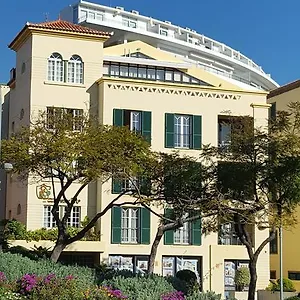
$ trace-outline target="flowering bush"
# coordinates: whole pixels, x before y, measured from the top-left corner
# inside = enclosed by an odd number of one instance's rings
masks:
[[[21,294],[26,295],[30,294],[31,291],[36,287],[40,280],[41,279],[34,274],[25,274],[18,282],[19,288],[18,292]]]
[[[183,300],[185,299],[184,294],[183,292],[179,291],[175,291],[173,292],[172,292],[162,295],[162,300]]]

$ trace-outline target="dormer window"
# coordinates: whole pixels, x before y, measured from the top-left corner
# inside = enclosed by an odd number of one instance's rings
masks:
[[[48,80],[51,81],[63,82],[64,80],[64,65],[62,56],[58,53],[52,53],[50,57],[48,59]]]

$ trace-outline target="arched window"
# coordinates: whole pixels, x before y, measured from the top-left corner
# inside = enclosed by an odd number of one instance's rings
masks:
[[[50,81],[54,81],[63,82],[64,80],[64,65],[62,57],[59,53],[52,53],[50,57],[48,59],[48,80]]]
[[[68,62],[68,82],[73,83],[82,84],[83,82],[83,63],[81,57],[77,55],[73,55]]]

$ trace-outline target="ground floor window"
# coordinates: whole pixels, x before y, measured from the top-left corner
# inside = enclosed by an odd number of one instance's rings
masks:
[[[270,279],[277,279],[276,274],[276,270],[270,270]]]
[[[288,278],[292,280],[300,280],[300,272],[298,271],[288,271]]]
[[[122,270],[127,270],[131,271],[135,273],[145,274],[147,273],[148,265],[148,261],[149,257],[147,256],[131,255],[122,255],[124,256],[118,255],[110,255],[109,258],[109,266],[115,269]]]
[[[195,273],[197,277],[199,282],[201,281],[201,272],[202,258],[200,257],[185,257],[167,256],[163,256],[162,261],[162,275],[165,276],[175,276],[176,272],[180,270],[186,270],[186,269],[190,270]]]
[[[236,270],[242,267],[249,267],[249,262],[245,260],[225,260],[224,263],[224,277],[225,295],[226,299],[229,298],[230,298],[230,292],[232,291],[236,291],[235,276]],[[247,290],[247,286],[245,289]]]

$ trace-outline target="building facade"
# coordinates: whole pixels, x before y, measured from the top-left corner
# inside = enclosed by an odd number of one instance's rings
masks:
[[[16,67],[11,73],[8,108],[8,137],[22,125],[28,126],[31,119],[41,110],[51,114],[58,110],[63,110],[74,117],[88,110],[97,115],[101,123],[120,126],[126,125],[133,129],[144,128],[151,140],[152,150],[168,152],[175,150],[187,155],[198,156],[203,144],[222,145],[227,143],[229,128],[222,122],[229,116],[253,116],[256,126],[265,126],[268,118],[267,92],[249,85],[243,85],[203,69],[169,52],[164,51],[140,40],[128,41],[124,44],[110,44],[111,35],[105,32],[60,20],[38,24],[27,24],[9,46],[16,52]],[[225,237],[215,233],[206,236],[201,234],[201,225],[199,221],[167,235],[159,247],[155,263],[155,273],[170,275],[181,269],[190,269],[198,274],[204,290],[211,290],[224,294],[235,289],[234,278],[235,269],[247,264],[247,251],[239,242],[231,228],[227,228]],[[129,207],[114,208],[99,221],[100,242],[77,242],[67,248],[66,253],[83,258],[89,257],[116,267],[142,272],[146,269],[148,257],[159,219],[142,208]],[[13,175],[8,175],[6,197],[6,218],[14,218],[24,223],[30,231],[42,227],[51,228],[56,225],[50,213],[52,204],[50,183],[20,182]],[[111,181],[102,185],[98,183],[90,185],[80,194],[80,202],[72,212],[70,226],[78,226],[85,216],[92,216],[112,200],[122,187],[116,187]],[[269,249],[261,253],[258,264],[258,288],[266,288],[269,280]],[[267,237],[268,231],[254,228],[255,245]],[[29,247],[30,243],[17,241],[22,245]],[[42,245],[51,245],[47,241]]]
[[[283,255],[283,277],[291,279],[294,283],[297,290],[300,290],[300,260],[298,259],[297,250],[294,246],[300,235],[300,225],[296,224],[293,228],[283,229],[283,233],[282,237],[283,245],[282,251]],[[292,82],[270,92],[267,100],[270,105],[271,103],[271,117],[275,117],[277,111],[287,110],[289,103],[299,101],[300,93],[300,80]],[[272,241],[270,245],[270,275],[271,279],[278,279],[280,276],[280,260],[279,256],[280,252],[279,245],[279,235],[277,232],[275,240]],[[298,207],[295,215],[299,220],[300,214],[300,210]]]

